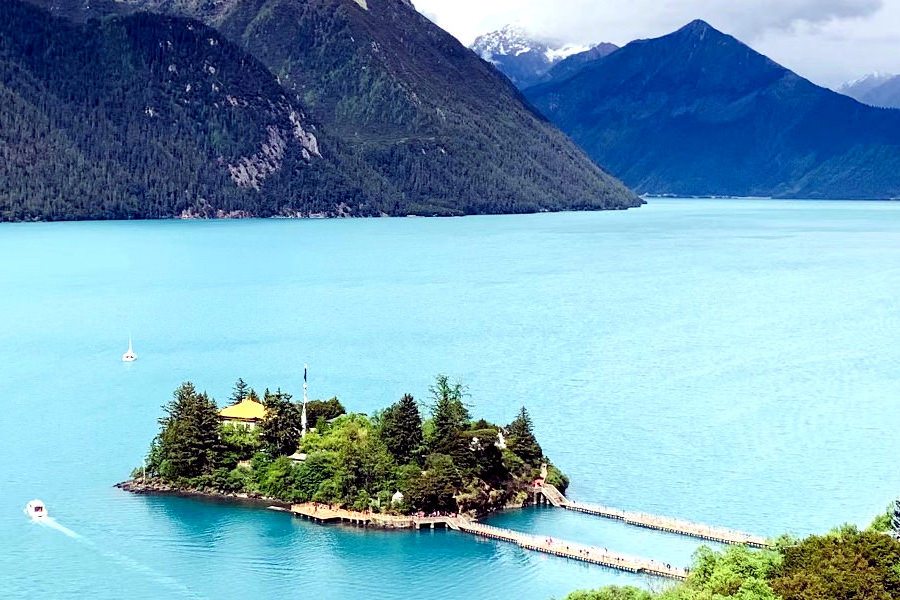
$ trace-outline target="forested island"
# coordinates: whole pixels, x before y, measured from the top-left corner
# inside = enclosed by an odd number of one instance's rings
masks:
[[[596,590],[572,592],[564,600],[894,600],[900,597],[900,540],[891,520],[900,526],[900,503],[875,520],[867,529],[861,531],[854,525],[841,526],[824,535],[815,535],[800,539],[782,535],[769,550],[752,550],[744,546],[733,546],[724,551],[717,551],[702,545],[694,555],[693,564],[686,581],[662,591],[654,592],[635,587],[610,586]]]
[[[338,399],[308,402],[306,408],[309,431],[303,436],[302,405],[282,390],[264,391],[261,397],[240,379],[235,386],[230,406],[254,407],[258,402],[261,418],[258,422],[237,423],[223,416],[229,414],[227,407],[221,411],[213,399],[187,382],[179,386],[164,410],[160,432],[153,441],[144,466],[134,470],[131,480],[119,486],[135,492],[166,492],[273,499],[291,503],[320,502],[357,510],[399,514],[418,512],[448,512],[481,515],[504,507],[526,503],[533,481],[545,474],[546,481],[565,491],[569,480],[547,460],[535,436],[530,416],[524,406],[509,425],[502,427],[482,419],[473,420],[465,403],[466,387],[440,374],[430,389],[429,414],[424,418],[418,402],[409,394],[403,395],[396,403],[372,415],[348,414]]]

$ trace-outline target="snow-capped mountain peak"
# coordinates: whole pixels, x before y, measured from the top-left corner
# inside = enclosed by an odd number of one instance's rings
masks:
[[[893,74],[875,71],[864,75],[854,80],[842,84],[837,90],[842,93],[850,91],[860,91],[864,92],[876,88],[896,76]]]
[[[519,87],[523,88],[537,82],[557,63],[570,56],[588,51],[595,46],[588,45],[556,42],[533,34],[520,25],[510,24],[498,30],[478,36],[470,48],[485,60],[491,62]]]
[[[576,54],[586,52],[592,48],[592,45],[567,44],[558,48],[547,48],[545,55],[551,63],[555,63]]]
[[[504,56],[518,56],[533,51],[544,52],[549,49],[542,43],[532,38],[521,26],[510,24],[499,30],[479,36],[472,45],[471,49],[490,62],[495,62],[495,57]]]
[[[865,104],[878,107],[889,108],[900,108],[900,75],[874,72],[842,85],[836,91],[851,97]]]

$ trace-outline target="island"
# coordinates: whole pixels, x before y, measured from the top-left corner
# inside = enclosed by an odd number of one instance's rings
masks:
[[[287,392],[265,390],[261,397],[239,378],[228,405],[220,410],[215,401],[189,383],[182,384],[169,402],[145,462],[120,488],[137,493],[162,493],[263,501],[265,505],[324,523],[333,521],[388,528],[408,528],[440,524],[468,534],[518,544],[521,548],[676,582],[655,584],[652,590],[616,586],[573,592],[565,600],[755,600],[900,599],[900,499],[864,530],[846,524],[827,533],[799,539],[785,535],[773,540],[723,528],[570,500],[564,496],[569,480],[545,457],[526,407],[505,427],[472,418],[465,403],[466,387],[439,374],[430,389],[427,418],[423,416],[420,405],[410,394],[371,416],[348,413],[338,399],[306,401],[297,404]],[[503,508],[518,507],[542,500],[559,508],[728,545],[722,551],[700,545],[689,569],[566,540],[499,528],[478,522],[477,518]]]
[[[482,419],[473,420],[466,405],[467,387],[440,374],[430,388],[430,401],[423,408],[411,394],[404,394],[395,404],[371,415],[348,413],[339,400],[295,402],[288,392],[266,390],[260,395],[239,378],[228,405],[220,410],[214,399],[187,381],[177,388],[160,421],[160,432],[152,442],[144,465],[134,470],[130,480],[117,485],[135,493],[167,493],[241,499],[258,499],[287,505],[312,503],[369,514],[402,515],[461,514],[476,518],[500,509],[529,504],[536,480],[564,492],[569,480],[546,457],[535,436],[530,415],[523,406],[509,425],[501,426]]]

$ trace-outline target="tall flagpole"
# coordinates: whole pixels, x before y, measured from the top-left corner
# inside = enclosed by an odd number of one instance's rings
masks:
[[[304,368],[303,393],[303,401],[301,417],[301,424],[302,428],[301,437],[305,437],[308,431],[307,422],[307,366],[305,363]]]

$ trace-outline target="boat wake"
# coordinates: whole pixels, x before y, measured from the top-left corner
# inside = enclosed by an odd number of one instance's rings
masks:
[[[77,540],[85,546],[93,550],[99,554],[121,565],[129,568],[146,576],[150,579],[183,597],[192,600],[208,600],[203,596],[198,594],[174,578],[164,575],[145,565],[129,557],[114,551],[108,550],[57,522],[54,518],[47,516],[38,518],[32,517],[32,522],[60,532],[70,538]]]
[[[56,530],[74,539],[83,539],[81,536],[68,528],[58,523],[54,518],[48,516],[40,519],[33,519],[33,521],[42,525]]]

